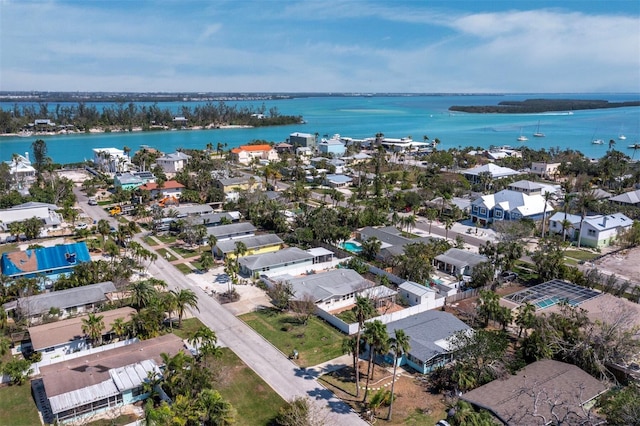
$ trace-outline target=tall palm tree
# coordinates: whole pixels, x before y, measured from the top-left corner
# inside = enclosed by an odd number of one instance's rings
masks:
[[[176,311],[178,314],[179,319],[178,328],[181,328],[182,319],[185,312],[188,307],[195,308],[199,313],[198,302],[198,298],[196,294],[192,290],[186,289],[182,289],[178,291],[172,290],[171,293],[173,293],[175,297],[176,305]]]
[[[548,204],[549,201],[552,197],[553,195],[550,191],[546,191],[543,196],[545,204],[544,203],[543,213],[542,224],[541,237],[544,237],[545,235],[546,216]]]
[[[116,318],[112,324],[112,330],[115,335],[119,338],[125,337],[127,332],[127,325],[124,319],[124,318],[119,317],[121,318]]]
[[[398,358],[410,350],[410,339],[408,335],[401,328],[400,330],[395,330],[395,337],[389,339],[389,346],[394,355],[394,361],[393,378],[391,390],[391,394],[388,413],[387,420],[390,420],[392,416],[392,412],[394,396],[394,392],[397,370],[398,362]]]
[[[365,340],[369,346],[369,351],[368,372],[363,401],[366,401],[368,395],[370,379],[374,374],[375,364],[374,359],[377,352],[383,353],[387,350],[388,336],[386,328],[386,325],[379,320],[374,320],[365,324],[364,334],[363,335]]]
[[[232,405],[222,397],[218,391],[211,389],[203,389],[198,396],[196,404],[201,414],[200,420],[206,425],[227,426],[235,423],[236,411]]]
[[[358,323],[358,330],[356,335],[355,354],[356,361],[355,366],[356,397],[358,397],[360,392],[359,379],[360,374],[359,371],[359,359],[360,345],[362,329],[366,320],[374,315],[375,309],[370,299],[366,298],[367,297],[356,296],[356,301],[353,310]]]
[[[519,307],[517,310],[517,316],[515,322],[519,327],[518,339],[520,338],[523,331],[525,331],[525,338],[526,336],[526,330],[533,327],[536,318],[535,313],[535,306],[528,302]]]
[[[143,281],[137,281],[133,283],[129,286],[130,295],[131,299],[131,303],[139,310],[149,304],[152,299],[157,296],[157,292],[152,283],[148,279]]]
[[[105,316],[98,315],[98,316],[92,313],[87,316],[87,318],[82,318],[82,327],[81,325],[82,332],[86,334],[91,341],[97,343],[97,345],[101,345],[102,335],[102,331],[106,328],[103,320]]]
[[[214,346],[217,342],[217,337],[214,331],[209,328],[205,326],[201,326],[198,330],[195,331],[191,338],[188,339],[188,342],[196,348],[196,353],[199,354],[201,349],[205,353],[205,348],[209,346]]]
[[[97,226],[96,228],[98,233],[102,236],[102,247],[104,250],[104,248],[106,237],[111,231],[111,227],[108,221],[104,219],[102,219],[98,221]]]

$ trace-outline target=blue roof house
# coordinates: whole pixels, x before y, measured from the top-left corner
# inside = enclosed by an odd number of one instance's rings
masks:
[[[72,243],[74,244],[59,245],[55,246],[3,253],[0,262],[2,273],[12,278],[24,277],[28,278],[32,278],[40,275],[44,275],[51,280],[55,282],[59,275],[72,272],[73,268],[81,263],[89,262],[91,260],[87,246],[84,242]]]

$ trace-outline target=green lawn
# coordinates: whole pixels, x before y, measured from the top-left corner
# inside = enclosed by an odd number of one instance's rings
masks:
[[[175,246],[171,248],[171,249],[185,258],[196,256],[197,256],[201,253],[200,250],[186,249],[182,247],[179,246]]]
[[[266,309],[239,316],[242,320],[264,337],[286,355],[291,354],[295,348],[299,353],[299,359],[295,361],[301,366],[306,367],[316,365],[342,355],[341,347],[344,337],[340,332],[317,317],[311,317],[306,326],[299,323],[297,319],[291,315],[283,313],[270,309]]]
[[[176,237],[175,236],[167,235],[160,235],[155,237],[157,238],[157,239],[166,244],[170,244],[175,242],[176,241]]]
[[[187,264],[182,263],[182,264],[173,265],[178,269],[182,272],[182,273],[186,275],[192,273],[193,273],[193,269]]]
[[[580,261],[589,261],[599,256],[599,254],[591,252],[592,251],[578,250],[566,250],[564,253],[566,257]]]
[[[154,239],[150,237],[146,236],[144,238],[143,236],[143,241],[150,246],[154,246],[158,245],[158,242]]]
[[[205,325],[197,318],[189,318],[187,319],[183,319],[182,323],[182,327],[180,329],[176,328],[173,329],[173,333],[182,339],[187,339],[191,337],[195,332],[196,330]]]
[[[136,416],[132,414],[126,414],[118,417],[114,419],[102,419],[98,420],[85,424],[85,426],[125,426],[137,420]]]
[[[39,415],[34,401],[31,394],[31,387],[29,383],[19,386],[8,386],[0,388],[0,425],[25,426],[40,425]]]
[[[0,254],[7,252],[16,251],[18,250],[18,244],[16,243],[9,243],[11,244],[6,244],[0,245]]]
[[[157,252],[159,256],[170,261],[177,260],[177,259],[173,254],[169,253],[167,249],[163,248],[160,248],[155,251]],[[167,258],[167,254],[169,254],[169,258]]]
[[[236,426],[254,426],[270,424],[277,414],[280,407],[285,406],[285,401],[252,370],[245,365],[229,348],[223,348],[220,362],[223,367],[223,376],[227,372],[230,376],[220,385],[216,387],[224,398],[230,402],[238,412]]]
[[[352,310],[343,311],[336,315],[336,317],[348,324],[352,324],[357,322],[357,320],[353,310],[351,309]]]

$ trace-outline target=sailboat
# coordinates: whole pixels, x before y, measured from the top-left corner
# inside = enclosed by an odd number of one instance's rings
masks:
[[[538,121],[538,123],[536,131],[533,135],[535,137],[545,137],[545,134],[541,132],[540,131],[540,121]]]
[[[599,145],[604,144],[604,141],[601,139],[595,139],[595,136],[597,132],[597,130],[596,128],[592,137],[592,144],[596,144]]]
[[[528,138],[522,134],[522,130],[521,128],[521,133],[519,137],[518,136],[517,141],[523,142],[528,141]]]
[[[628,138],[621,132],[623,132],[623,128],[622,126],[618,137],[619,140],[625,140]]]

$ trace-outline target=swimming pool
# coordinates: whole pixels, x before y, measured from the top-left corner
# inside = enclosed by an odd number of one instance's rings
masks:
[[[359,253],[362,251],[362,247],[359,243],[352,241],[347,241],[343,243],[342,242],[341,247],[350,252],[355,253]]]

